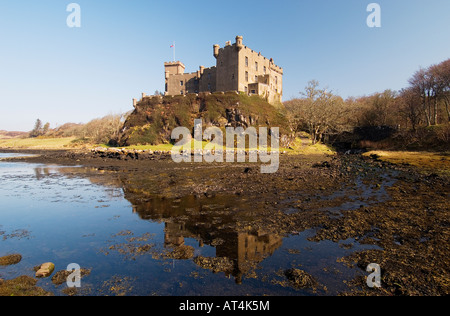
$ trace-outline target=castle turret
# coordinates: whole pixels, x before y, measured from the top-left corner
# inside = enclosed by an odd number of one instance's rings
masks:
[[[213,46],[214,50],[214,56],[216,59],[219,55],[219,53],[220,45],[217,44]]]
[[[238,50],[240,50],[244,47],[243,42],[243,37],[241,36],[236,36],[236,46]]]

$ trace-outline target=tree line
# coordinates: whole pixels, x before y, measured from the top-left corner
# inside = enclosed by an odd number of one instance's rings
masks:
[[[49,122],[43,125],[41,120],[37,119],[33,130],[29,133],[28,137],[75,137],[79,142],[94,143],[99,144],[104,143],[108,143],[113,139],[117,139],[120,133],[127,114],[110,114],[100,118],[94,119],[85,124],[79,123],[67,123],[51,130]]]
[[[421,129],[438,125],[444,125],[444,134],[442,138],[445,142],[449,138],[450,129],[448,124],[450,120],[449,104],[450,98],[450,59],[426,68],[421,68],[412,75],[408,82],[409,86],[399,91],[388,90],[363,97],[350,97],[345,100],[326,88],[321,88],[318,82],[314,80],[310,81],[301,93],[302,97],[291,100],[284,103],[289,121],[293,132],[305,131],[310,134],[313,144],[325,140],[332,135],[337,135],[344,132],[350,132],[359,127],[390,127],[399,131],[414,133]]]
[[[410,86],[402,92],[404,99],[408,102],[407,111],[412,112],[411,122],[416,118],[415,125],[420,124],[420,119],[424,117],[427,126],[435,125],[442,121],[440,112],[440,105],[443,105],[446,112],[446,116],[447,122],[450,122],[450,113],[449,109],[450,93],[450,59],[439,64],[433,65],[426,69],[422,68],[415,73],[409,81]]]

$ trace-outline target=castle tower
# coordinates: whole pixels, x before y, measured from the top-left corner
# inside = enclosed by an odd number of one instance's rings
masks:
[[[244,47],[243,42],[243,37],[241,36],[236,36],[236,47],[239,51],[240,50]]]
[[[171,75],[179,75],[184,74],[185,69],[185,65],[181,62],[179,61],[175,61],[177,62],[168,62],[164,63],[165,69],[165,78],[168,79],[168,76]]]
[[[185,66],[182,62],[178,61],[174,62],[166,62],[164,63],[165,71],[165,92],[166,96],[169,93],[169,89],[171,86],[169,78],[175,76],[181,76],[183,75],[185,70]],[[176,92],[172,91],[172,95],[174,93],[179,93],[183,90],[181,89],[177,89]]]

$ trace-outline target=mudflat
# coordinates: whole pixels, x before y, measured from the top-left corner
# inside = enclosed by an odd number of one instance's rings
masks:
[[[365,272],[368,265],[374,262],[381,267],[381,288],[369,288],[364,277],[347,280],[348,290],[340,295],[448,295],[450,291],[450,276],[448,270],[450,257],[449,174],[444,172],[431,172],[412,165],[400,165],[381,160],[374,156],[352,155],[281,155],[278,173],[262,174],[258,163],[174,163],[167,154],[144,153],[113,155],[103,155],[90,151],[35,151],[36,156],[8,159],[37,163],[85,166],[85,176],[119,181],[127,199],[137,206],[137,212],[145,217],[145,211],[139,209],[139,205],[145,205],[146,201],[155,200],[183,203],[185,199],[210,200],[226,199],[240,205],[239,209],[221,210],[221,215],[238,218],[229,224],[237,231],[275,233],[280,236],[298,234],[306,230],[313,230],[315,234],[308,239],[315,242],[329,240],[349,249],[354,246],[347,240],[354,240],[360,244],[373,245],[373,249],[353,252],[348,256],[335,259]],[[212,208],[203,210],[205,214],[218,211]]]

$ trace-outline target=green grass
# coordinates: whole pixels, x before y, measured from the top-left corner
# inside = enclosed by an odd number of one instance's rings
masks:
[[[161,144],[157,145],[135,145],[124,147],[120,147],[123,148],[134,150],[132,149],[139,150],[143,150],[162,151],[168,151],[172,150],[173,145],[171,144]]]
[[[86,148],[91,148],[100,147],[109,148],[110,146],[103,144],[99,144],[79,143],[77,138],[73,137],[69,137],[67,138],[22,138],[0,139],[0,148],[7,149],[70,149],[83,147]],[[315,155],[318,154],[333,154],[336,152],[330,147],[323,144],[319,144],[311,145],[311,141],[307,137],[303,136],[302,138],[297,138],[290,148],[286,148],[280,147],[278,151],[290,154]],[[176,150],[172,144],[159,144],[157,145],[136,145],[121,147],[126,149],[133,150],[171,151],[172,149]],[[191,150],[194,150],[198,142],[193,139],[191,142]],[[204,149],[209,142],[202,141],[200,146]],[[215,148],[224,150],[229,149],[235,149],[224,146]],[[247,143],[245,149],[246,151],[259,149],[257,148],[249,148]],[[267,150],[272,150],[269,146]]]
[[[279,147],[279,152],[285,152],[288,154],[317,155],[328,154],[334,154],[335,150],[331,147],[327,145],[319,143],[314,145],[312,145],[310,140],[305,138],[297,138],[291,146],[290,148]],[[159,145],[135,145],[124,147],[119,147],[132,150],[143,150],[162,151],[166,151],[177,150],[178,148],[171,144],[161,144]],[[197,141],[193,140],[191,142],[191,150],[195,150],[195,145],[199,146]],[[231,149],[237,149],[224,146],[217,146],[216,149],[228,150]],[[256,150],[260,147],[254,148],[250,148],[246,145],[245,150],[247,151]],[[203,150],[209,142],[203,141],[201,143]],[[269,145],[266,150],[272,150]],[[109,147],[104,145],[100,145],[103,147]],[[178,149],[182,149],[180,146]]]
[[[7,149],[64,149],[71,148],[75,147],[73,141],[77,138],[73,137],[68,137],[64,138],[18,138],[4,139],[0,139],[0,148]]]
[[[159,145],[136,145],[125,147],[120,147],[122,148],[129,149],[134,150],[132,149],[139,150],[149,150],[170,151],[174,148],[174,150],[181,149],[182,146],[175,146],[171,144],[163,144]],[[202,150],[203,149],[211,142],[202,141],[200,146],[199,142],[192,140],[191,143],[191,150],[193,150],[201,146]],[[224,150],[229,149],[235,149],[230,147],[222,146],[215,146],[216,149],[220,149]],[[245,150],[255,150],[259,148],[250,148],[246,145]],[[280,148],[280,150],[287,150],[289,149],[284,149]],[[270,146],[267,150],[271,150]]]
[[[337,152],[331,147],[325,144],[319,143],[312,145],[310,138],[303,135],[303,137],[297,137],[293,143],[290,148],[284,149],[288,154],[298,154],[307,155],[328,154],[332,155]]]
[[[402,151],[387,151],[375,150],[362,154],[368,157],[375,155],[380,160],[386,161],[394,164],[403,165],[408,165],[416,167],[421,170],[427,173],[432,172],[437,172],[449,175],[450,173],[450,152],[424,152]]]

